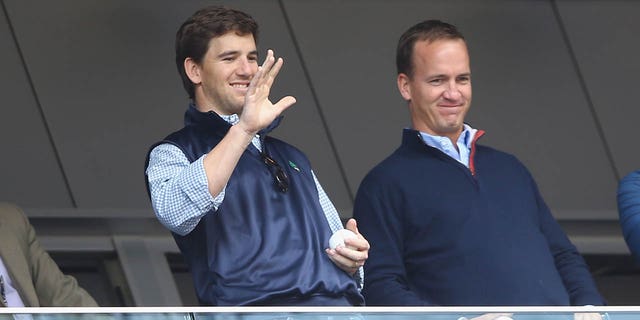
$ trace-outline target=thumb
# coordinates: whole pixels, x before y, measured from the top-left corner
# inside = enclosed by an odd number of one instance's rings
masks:
[[[346,228],[347,229],[353,232],[357,235],[359,235],[360,234],[358,229],[357,227],[357,223],[355,219],[352,218],[347,221]]]
[[[292,105],[296,103],[296,99],[292,96],[286,96],[279,100],[274,106],[278,111],[279,115],[281,113]]]

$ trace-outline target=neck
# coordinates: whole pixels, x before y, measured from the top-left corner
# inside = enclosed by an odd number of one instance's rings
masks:
[[[216,108],[202,95],[201,91],[197,90],[196,89],[195,98],[191,100],[193,104],[198,111],[205,113],[211,111],[212,111],[219,115],[224,115]]]

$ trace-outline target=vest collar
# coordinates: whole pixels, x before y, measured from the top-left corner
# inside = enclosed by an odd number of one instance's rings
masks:
[[[199,111],[191,101],[186,112],[185,111],[184,122],[185,126],[196,126],[201,127],[208,131],[211,131],[222,136],[226,134],[229,129],[230,129],[231,125],[213,111],[203,112]],[[262,136],[267,134],[279,126],[279,125],[284,116],[281,115],[274,119],[274,121],[268,126],[258,132],[259,135]]]

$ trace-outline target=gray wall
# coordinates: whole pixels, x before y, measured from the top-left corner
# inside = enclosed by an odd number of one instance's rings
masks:
[[[273,47],[286,61],[271,96],[294,95],[299,102],[286,112],[286,120],[275,134],[305,150],[315,167],[317,175],[343,217],[350,217],[353,197],[364,174],[399,145],[401,129],[409,124],[407,109],[395,86],[394,48],[398,37],[406,28],[423,19],[438,18],[457,24],[466,36],[471,52],[475,99],[467,121],[488,132],[481,142],[515,154],[530,168],[551,209],[583,251],[626,252],[617,225],[615,195],[618,178],[640,167],[635,124],[640,115],[634,96],[640,71],[640,45],[634,39],[640,29],[640,1],[567,1],[510,0],[496,1],[276,0],[211,1],[105,0],[3,0],[0,15],[0,144],[4,151],[0,161],[0,200],[16,202],[33,218],[69,218],[74,225],[43,230],[44,235],[92,235],[83,227],[85,219],[108,219],[103,236],[117,238],[123,234],[117,224],[129,224],[129,218],[154,220],[143,183],[143,165],[148,146],[180,126],[187,101],[173,63],[173,37],[182,20],[206,4],[225,3],[251,13],[261,25],[260,52]],[[129,242],[110,238],[108,248],[121,248]],[[62,250],[71,240],[47,242]],[[155,235],[169,236],[161,227]],[[130,226],[124,234],[137,234]]]

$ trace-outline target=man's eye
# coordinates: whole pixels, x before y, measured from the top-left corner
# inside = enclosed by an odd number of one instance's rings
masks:
[[[251,61],[257,61],[258,59],[258,57],[256,56],[252,56],[248,57],[248,60]]]
[[[428,82],[432,85],[440,85],[444,82],[443,81],[442,79],[433,79]]]
[[[234,60],[233,57],[227,57],[223,58],[223,61],[233,61]]]
[[[470,78],[468,77],[460,77],[459,79],[458,77],[458,82],[461,83],[465,84],[470,82]]]

